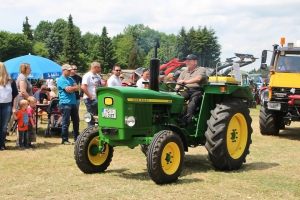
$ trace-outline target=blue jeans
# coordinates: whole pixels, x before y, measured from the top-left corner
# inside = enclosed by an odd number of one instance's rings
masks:
[[[77,104],[60,104],[59,106],[62,113],[62,118],[63,116],[62,123],[62,140],[64,141],[68,141],[68,131],[70,123],[70,116],[73,124],[73,134],[74,140],[76,140],[79,134],[79,118],[78,111],[76,105]]]
[[[8,130],[7,129],[8,123],[12,114],[12,103],[10,102],[8,103],[0,103],[0,147],[5,147],[5,140],[7,133]]]
[[[25,131],[18,131],[19,133],[19,146],[22,147],[27,147],[28,146],[27,142],[28,136],[28,131],[27,130]]]
[[[91,100],[89,98],[85,98],[87,99],[84,99],[84,102],[86,106],[87,112],[88,112],[94,115],[95,116],[99,115],[98,114],[98,104],[97,99]],[[94,126],[95,124],[94,120],[93,120],[87,124],[89,125],[87,126]]]

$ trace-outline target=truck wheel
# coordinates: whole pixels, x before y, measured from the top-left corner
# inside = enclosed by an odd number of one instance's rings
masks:
[[[181,173],[183,164],[184,154],[184,150],[182,141],[179,136],[175,133],[171,131],[166,130],[161,131],[154,137],[149,146],[147,156],[147,165],[148,173],[152,180],[157,184],[162,184],[174,182],[177,180]]]
[[[259,125],[260,131],[262,135],[278,135],[279,133],[280,126],[282,122],[278,123],[276,123],[276,112],[269,110],[263,106],[262,106],[260,110],[259,121]]]
[[[211,118],[207,121],[208,127],[205,133],[206,138],[206,142],[205,146],[208,152],[208,158],[211,162],[212,166],[218,170],[234,170],[240,168],[242,163],[246,162],[246,157],[249,153],[249,149],[251,142],[252,144],[251,137],[252,131],[251,124],[252,120],[249,113],[249,110],[245,104],[241,100],[237,99],[231,99],[221,104],[217,104],[216,108],[211,111]]]
[[[75,156],[76,163],[78,167],[82,172],[87,173],[94,173],[101,172],[105,171],[110,164],[111,160],[112,160],[114,148],[107,144],[106,145],[106,149],[104,154],[100,153],[98,149],[99,145],[99,137],[98,126],[92,126],[87,128],[78,136],[75,146],[74,154]]]

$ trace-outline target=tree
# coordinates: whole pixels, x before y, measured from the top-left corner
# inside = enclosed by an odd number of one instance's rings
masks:
[[[130,53],[128,63],[128,69],[135,69],[139,67],[138,62],[138,57],[137,48],[135,47],[133,47]]]
[[[31,26],[28,21],[28,17],[26,16],[25,20],[27,21],[23,22],[23,31],[24,35],[28,38],[26,39],[33,40],[33,32],[31,28]]]
[[[47,48],[45,47],[45,43],[37,41],[33,46],[33,54],[44,57],[48,58],[49,57],[49,53]]]
[[[93,57],[93,59],[99,61],[101,64],[102,70],[104,73],[107,72],[111,71],[112,67],[115,63],[115,59],[113,58],[114,54],[114,51],[111,39],[106,35],[108,35],[106,27],[104,26],[102,30],[102,33],[97,42],[94,48],[92,53]]]
[[[10,59],[13,58],[25,55],[27,55],[30,53],[32,53],[32,49],[33,45],[31,41],[27,39],[27,38],[24,34],[14,33],[4,32],[6,31],[0,31],[0,61],[5,61]]]
[[[49,35],[53,25],[51,22],[45,21],[41,21],[34,30],[33,32],[34,34],[34,38],[36,41],[45,42]]]
[[[62,55],[63,49],[63,41],[65,37],[66,33],[67,26],[68,24],[65,20],[61,19],[57,19],[53,24],[52,29],[49,34],[47,39],[46,40],[46,46],[48,50],[49,54],[49,59],[50,59],[57,62],[62,62],[60,61],[59,61]]]
[[[132,36],[128,35],[124,35],[123,37],[119,37],[117,42],[116,45],[115,50],[115,54],[114,59],[116,59],[116,62],[123,68],[128,68],[128,64],[129,58],[130,53],[134,45],[136,45],[136,44]]]
[[[180,60],[184,59],[182,58],[189,54],[189,42],[188,40],[186,31],[184,27],[182,27],[179,32],[177,36],[176,48],[177,52],[177,56]]]
[[[66,62],[70,64],[76,64],[80,62],[79,57],[79,49],[80,39],[76,33],[76,28],[74,27],[73,20],[71,15],[69,15],[68,20],[67,30],[66,33],[66,37],[64,41],[63,52],[63,56],[61,59],[61,61]]]

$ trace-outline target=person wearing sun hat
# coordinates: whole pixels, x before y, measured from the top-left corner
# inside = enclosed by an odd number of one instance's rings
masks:
[[[75,91],[79,90],[78,89],[78,86],[74,80],[70,76],[72,68],[69,64],[64,64],[62,67],[62,76],[58,78],[57,85],[59,96],[59,107],[62,113],[62,134],[61,132],[62,138],[62,143],[60,144],[70,145],[74,143],[69,142],[68,137],[68,131],[70,123],[70,118],[71,116],[73,127],[73,132],[74,140],[75,142],[79,134],[79,117],[77,108],[76,103],[76,98]]]
[[[193,54],[189,54],[184,60],[186,61],[186,65],[188,69],[180,73],[180,75],[177,81],[178,84],[181,84],[186,85],[189,89],[188,91],[185,87],[185,91],[180,93],[186,100],[189,100],[189,104],[187,106],[186,112],[184,116],[178,120],[179,122],[187,124],[191,121],[193,115],[198,105],[199,106],[201,102],[201,97],[203,93],[203,90],[202,85],[208,82],[208,80],[206,74],[206,69],[203,67],[198,67],[197,64],[197,56]],[[176,85],[176,90],[178,90],[180,86]]]

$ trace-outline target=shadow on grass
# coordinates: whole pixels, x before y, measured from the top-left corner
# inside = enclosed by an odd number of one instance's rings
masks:
[[[279,166],[279,163],[274,163],[258,162],[254,162],[252,163],[245,163],[241,166],[240,170],[243,171],[262,170],[266,170],[274,167]]]
[[[300,127],[287,127],[287,125],[285,129],[280,131],[278,137],[284,139],[296,140],[300,141]]]

